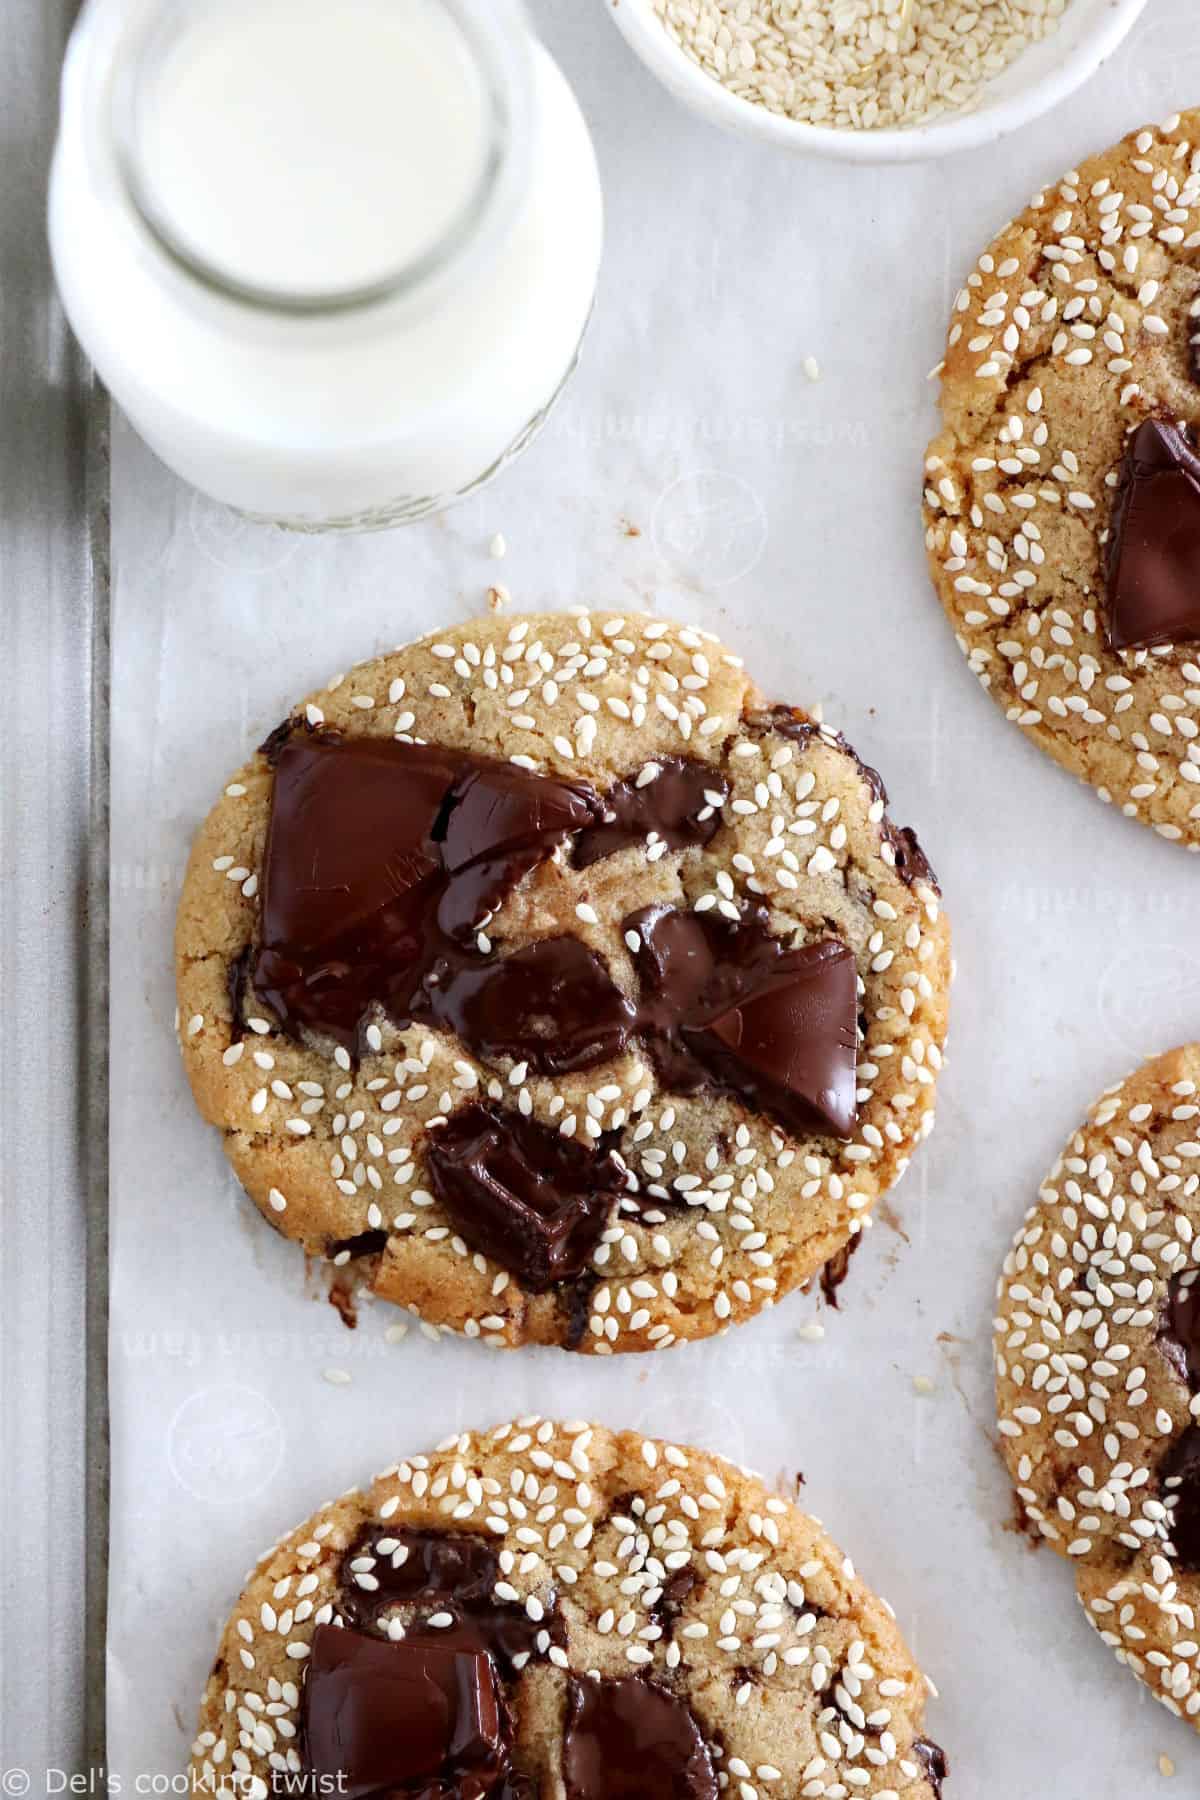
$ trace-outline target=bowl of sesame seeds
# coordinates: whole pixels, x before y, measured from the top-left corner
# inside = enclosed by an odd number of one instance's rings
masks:
[[[916,161],[991,143],[1053,108],[1080,86],[1121,43],[1146,5],[1142,0],[961,0],[609,0],[612,17],[639,58],[675,97],[714,124],[811,154],[864,163]]]

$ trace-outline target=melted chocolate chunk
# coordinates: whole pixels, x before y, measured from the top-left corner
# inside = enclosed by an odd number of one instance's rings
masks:
[[[473,933],[481,920],[495,911],[518,882],[562,843],[596,817],[596,801],[589,791],[504,764],[478,764],[452,790],[442,843],[442,866],[449,877],[438,907],[438,926],[451,937]]]
[[[389,1800],[390,1796],[445,1793],[476,1800],[493,1793],[508,1764],[508,1726],[491,1659],[484,1653],[460,1651],[437,1643],[394,1642],[324,1624],[314,1631],[304,1690],[303,1742],[308,1774],[337,1782],[330,1790],[353,1800]]]
[[[455,1623],[433,1628],[421,1617],[405,1621],[405,1642],[435,1642],[455,1651],[483,1652],[492,1657],[504,1679],[513,1676],[515,1657],[529,1657],[543,1631],[556,1643],[562,1638],[561,1622],[552,1614],[535,1624],[522,1607],[494,1599],[494,1587],[501,1578],[497,1553],[488,1540],[475,1534],[389,1529],[386,1525],[364,1527],[343,1558],[340,1612],[351,1626],[374,1626],[385,1613],[398,1608],[410,1609],[419,1615],[449,1611]],[[355,1577],[364,1573],[377,1585],[364,1589]]]
[[[915,1740],[911,1748],[911,1757],[923,1768],[936,1800],[941,1800],[942,1784],[949,1774],[949,1764],[945,1752],[931,1740],[920,1738]]]
[[[583,1069],[621,1054],[635,1024],[634,1010],[613,982],[601,957],[574,937],[538,940],[505,958],[478,959],[471,966],[459,966],[443,988],[430,990],[428,1018],[453,1031],[482,1059],[506,1056],[527,1062],[541,1074],[560,1074]]]
[[[330,1241],[326,1254],[331,1258],[346,1254],[353,1260],[381,1254],[388,1244],[388,1231],[381,1229],[366,1230],[349,1238]]]
[[[772,731],[803,747],[821,736],[821,727],[799,709],[780,703],[751,716],[748,722],[760,730]],[[840,736],[833,734],[841,744]]]
[[[681,1613],[685,1603],[697,1584],[698,1578],[690,1564],[685,1564],[669,1574],[652,1609],[656,1617],[665,1628],[668,1639],[672,1634],[674,1623]]]
[[[844,1139],[852,1135],[856,1117],[857,983],[855,959],[848,947],[831,939],[792,950],[768,933],[763,912],[732,922],[712,912],[701,914],[658,907],[636,914],[625,923],[637,931],[642,945],[635,957],[644,988],[640,1022],[650,1037],[651,1052],[664,1083],[677,1092],[690,1093],[709,1087],[729,1092],[799,1133],[824,1130]]]
[[[936,889],[938,885],[934,872],[913,830],[908,827],[895,827],[888,821],[885,827],[885,834],[893,849],[896,872],[906,885],[910,886],[919,879]]]
[[[231,1011],[231,1042],[241,1042],[245,1035],[244,1005],[253,954],[251,947],[247,945],[229,965],[227,977],[227,988]]]
[[[429,1178],[438,1200],[465,1241],[517,1275],[526,1287],[538,1293],[585,1270],[616,1201],[627,1185],[623,1169],[611,1154],[596,1154],[532,1118],[480,1102],[460,1110],[427,1137]]]
[[[294,719],[289,716],[272,729],[258,747],[258,752],[264,756],[272,768],[276,766],[281,750],[291,737],[306,727],[306,721],[302,719]]]
[[[343,1567],[345,1583],[341,1610],[352,1623],[373,1622],[390,1607],[407,1604],[436,1606],[448,1600],[471,1609],[491,1607],[494,1586],[500,1578],[498,1555],[489,1540],[477,1534],[391,1529],[383,1525],[363,1528],[346,1554]],[[368,1572],[375,1585],[364,1589],[354,1581],[354,1574]],[[370,1570],[354,1566],[371,1558]]]
[[[452,1030],[478,1055],[517,1054],[542,1073],[556,1073],[604,1060],[623,1045],[632,1015],[600,959],[572,938],[531,945],[514,959],[484,956],[474,945],[474,930],[516,884],[570,835],[598,817],[598,803],[587,789],[449,750],[380,739],[342,739],[329,733],[290,739],[279,748],[264,873],[261,944],[253,970],[254,986],[292,1036],[309,1028],[357,1051],[360,1029],[376,1004],[397,1021],[415,1020]]]
[[[1184,429],[1165,420],[1147,419],[1127,442],[1108,540],[1106,629],[1109,646],[1117,651],[1200,641],[1200,462]]]
[[[1159,1472],[1163,1500],[1172,1508],[1170,1538],[1180,1563],[1188,1571],[1200,1571],[1200,1426],[1188,1426],[1161,1463]]]
[[[1200,1392],[1200,1278],[1193,1274],[1172,1277],[1165,1296],[1156,1335],[1159,1348],[1180,1380],[1187,1383],[1193,1393]]]
[[[460,770],[451,753],[379,739],[342,740],[332,734],[308,739],[290,738],[278,752],[264,874],[262,937],[264,950],[293,954],[316,951],[374,965],[390,954],[415,962],[441,858],[437,837],[447,799]],[[340,973],[346,985],[362,986],[350,965]],[[357,1005],[360,1012],[374,995],[369,992]]]
[[[594,1297],[601,1278],[592,1270],[587,1270],[574,1281],[564,1286],[559,1298],[559,1305],[565,1309],[567,1318],[566,1344],[569,1349],[578,1349],[588,1331]]]
[[[568,1800],[717,1800],[718,1787],[710,1755],[695,1719],[686,1705],[662,1686],[638,1676],[615,1680],[572,1679],[569,1683],[562,1771]]]
[[[709,764],[689,759],[669,757],[656,759],[658,775],[643,784],[641,774],[619,782],[603,800],[603,823],[581,832],[575,842],[573,862],[580,869],[633,844],[642,844],[652,833],[672,850],[709,843],[721,825],[721,809],[730,791],[727,779]]]
[[[836,1310],[840,1309],[839,1290],[847,1277],[851,1258],[863,1241],[861,1231],[847,1240],[846,1244],[827,1261],[820,1271],[819,1284],[826,1303]]]

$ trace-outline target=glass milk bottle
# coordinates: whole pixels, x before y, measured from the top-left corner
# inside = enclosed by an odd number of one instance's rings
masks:
[[[193,485],[240,510],[302,528],[382,526],[423,516],[482,484],[531,439],[573,368],[593,300],[603,233],[601,194],[591,141],[571,89],[531,31],[519,0],[88,0],[67,51],[49,209],[51,246],[62,299],[78,337],[113,395],[158,456]]]

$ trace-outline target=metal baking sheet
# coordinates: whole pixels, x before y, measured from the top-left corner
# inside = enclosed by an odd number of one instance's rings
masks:
[[[718,135],[675,107],[630,58],[598,1],[566,8],[541,0],[534,11],[589,113],[607,187],[608,244],[600,297],[579,375],[539,442],[491,488],[442,519],[382,537],[302,539],[243,521],[180,486],[118,421],[113,440],[111,1175],[112,1512],[107,1763],[121,1778],[182,1768],[217,1631],[255,1554],[323,1498],[454,1429],[530,1410],[599,1418],[713,1446],[795,1487],[890,1600],[940,1691],[928,1728],[950,1751],[962,1800],[1125,1800],[1152,1787],[1167,1753],[1189,1792],[1200,1775],[1200,1745],[1116,1668],[1083,1621],[1066,1567],[1019,1537],[993,1431],[989,1314],[999,1260],[1040,1176],[1095,1094],[1144,1054],[1195,1033],[1200,963],[1193,950],[1195,867],[1181,852],[1111,815],[1021,740],[977,692],[928,589],[917,504],[936,362],[952,293],[987,236],[1039,185],[1126,130],[1200,96],[1200,48],[1192,0],[1152,0],[1133,40],[1084,93],[1001,147],[932,167],[875,170],[832,167]],[[291,1246],[275,1238],[240,1197],[214,1137],[193,1112],[172,1039],[171,921],[189,837],[229,770],[298,696],[347,663],[477,609],[498,576],[520,609],[589,603],[690,617],[725,636],[777,697],[815,703],[887,777],[897,819],[917,825],[943,880],[960,967],[937,1131],[856,1256],[838,1313],[803,1295],[726,1339],[656,1357],[596,1362],[410,1336],[389,1346],[380,1305],[348,1333]],[[495,531],[510,543],[503,564],[487,554]]]
[[[102,1762],[106,1517],[105,1253],[107,789],[107,406],[71,340],[53,293],[43,223],[45,182],[56,117],[59,61],[75,0],[8,0],[0,65],[3,177],[0,183],[0,662],[6,685],[0,803],[0,1537],[0,1793],[40,1795],[70,1773]]]

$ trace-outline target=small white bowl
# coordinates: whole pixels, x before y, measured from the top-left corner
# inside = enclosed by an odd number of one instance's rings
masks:
[[[603,0],[623,35],[646,66],[675,97],[712,123],[801,152],[857,163],[901,163],[927,159],[988,144],[1053,108],[1078,88],[1121,43],[1145,7],[1146,0],[1071,0],[1059,26],[1044,40],[1030,48],[987,84],[973,109],[942,114],[928,122],[907,127],[866,130],[817,126],[780,116],[734,94],[691,60],[669,33],[650,0]]]

